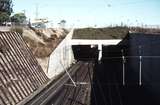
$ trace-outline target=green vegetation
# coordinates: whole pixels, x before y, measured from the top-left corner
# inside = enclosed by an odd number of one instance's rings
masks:
[[[129,30],[127,27],[109,27],[107,28],[92,28],[76,29],[74,32],[73,39],[98,39],[96,40],[101,39],[119,39],[124,38],[127,34]]]
[[[5,13],[7,12],[1,12],[0,10],[0,25],[4,24],[3,23],[3,22],[7,22],[9,19],[9,14]]]
[[[59,24],[61,28],[65,28],[66,20],[61,20],[60,23],[57,24]]]
[[[14,21],[16,25],[19,25],[25,21],[26,21],[26,17],[24,13],[18,13],[14,14],[11,18],[11,20],[13,23]]]
[[[98,39],[96,40],[101,39],[122,39],[127,35],[129,31],[133,32],[144,33],[160,33],[160,29],[150,28],[134,27],[118,26],[114,27],[110,27],[102,28],[89,28],[75,29],[73,36],[73,39]]]
[[[13,11],[12,6],[13,8],[12,1],[13,0],[0,0],[0,25],[1,25],[5,22],[9,21],[10,17],[10,16]]]

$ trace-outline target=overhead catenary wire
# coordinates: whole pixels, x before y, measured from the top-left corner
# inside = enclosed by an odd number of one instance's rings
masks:
[[[79,87],[79,90],[77,94],[74,95],[76,95],[75,100],[79,99],[81,95],[81,91],[83,90],[83,86],[81,84]],[[88,75],[88,72],[85,73],[85,75],[83,71],[81,74],[82,75],[84,75],[82,79],[81,77],[81,81],[85,81]],[[74,104],[72,105],[76,105],[76,101],[72,103]],[[88,63],[87,65],[88,67],[90,63]]]
[[[65,88],[67,87],[67,91],[66,89],[65,93],[62,98],[63,102],[62,100],[59,105],[75,105],[84,104],[84,101],[78,100],[81,99],[81,96],[83,92],[83,90],[86,90],[86,88],[82,86],[86,86],[89,87],[87,86],[91,84],[84,85],[84,84],[82,85],[78,83],[78,85],[76,82],[77,87],[74,87],[74,85],[70,83],[71,81],[72,80],[68,81],[68,84],[64,84]],[[72,76],[75,81],[75,82],[80,81],[89,81],[89,77],[88,73],[89,71],[84,69],[87,67],[89,67],[87,66],[91,64],[89,63],[88,63],[84,66],[80,66],[83,68],[80,68],[76,71],[74,75],[72,75]]]
[[[76,84],[69,73],[65,68],[61,61],[60,62],[60,63],[67,74],[75,87],[76,87]]]
[[[102,60],[109,59],[123,59],[123,57],[119,56],[115,57],[102,57]],[[159,59],[160,57],[160,56],[141,56],[142,57],[145,59],[146,58],[155,58]],[[127,59],[132,58],[130,59],[134,58],[137,58],[138,60],[140,56],[129,56],[124,56],[126,60]],[[87,60],[88,60],[88,58],[82,58],[80,59]],[[96,60],[96,58],[92,58],[92,60]]]
[[[67,83],[69,84],[64,84],[65,88],[67,87],[67,89],[65,91],[64,95],[62,96],[62,100],[64,100],[59,102],[61,103],[57,105],[71,105],[84,104],[84,102],[80,100],[78,100],[82,98],[81,95],[83,92],[83,90],[86,90],[86,88],[83,88],[83,85],[79,84],[76,83],[77,86],[75,88],[74,85],[70,83],[71,81],[70,79]],[[81,66],[74,74],[73,76],[72,74],[72,78],[76,81],[74,82],[79,81],[88,81],[90,80],[87,80],[87,76],[88,78],[89,79],[87,70],[85,70],[83,71],[84,68],[89,66]],[[86,86],[88,86],[87,84]]]

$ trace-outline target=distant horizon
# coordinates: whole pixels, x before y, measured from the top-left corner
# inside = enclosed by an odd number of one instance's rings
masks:
[[[66,27],[95,27],[93,26],[100,27],[104,27],[112,25],[121,25],[122,23],[129,26],[133,26],[150,25],[155,25],[159,26],[160,24],[160,16],[159,12],[160,8],[160,0],[108,0],[98,0],[100,1],[94,0],[76,0],[78,1],[72,0],[42,0],[26,0],[28,1],[22,0],[15,0],[13,1],[14,7],[13,6],[14,13],[21,12],[25,12],[26,15],[28,20],[30,19],[33,20],[37,17],[40,18],[46,18],[50,21],[50,26],[57,27],[58,27],[58,23],[62,20],[66,20]]]
[[[96,26],[85,26],[77,27],[78,28],[100,28],[113,27],[134,27],[147,28],[155,28],[160,29],[160,25],[150,25],[144,24],[146,25],[142,24],[144,25],[125,25],[121,26],[120,24],[114,24],[110,25],[102,26],[97,27],[99,26],[94,27]],[[70,28],[70,27],[69,26],[69,28]],[[76,28],[76,27],[75,27],[75,28]]]

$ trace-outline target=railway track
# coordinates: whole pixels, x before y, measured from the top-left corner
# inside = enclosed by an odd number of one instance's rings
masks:
[[[73,66],[69,71],[70,74],[72,78],[76,84],[76,88],[73,84],[69,77],[66,73],[59,79],[54,83],[52,83],[41,92],[38,94],[32,99],[26,103],[24,104],[27,105],[85,105],[89,104],[89,97],[91,89],[91,85],[90,82],[92,78],[92,72],[94,65],[94,63],[92,62],[79,62]]]

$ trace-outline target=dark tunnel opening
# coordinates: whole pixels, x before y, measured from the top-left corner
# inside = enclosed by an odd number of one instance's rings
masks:
[[[93,61],[98,59],[98,46],[96,45],[72,45],[73,55],[74,53],[74,58],[78,61]]]

